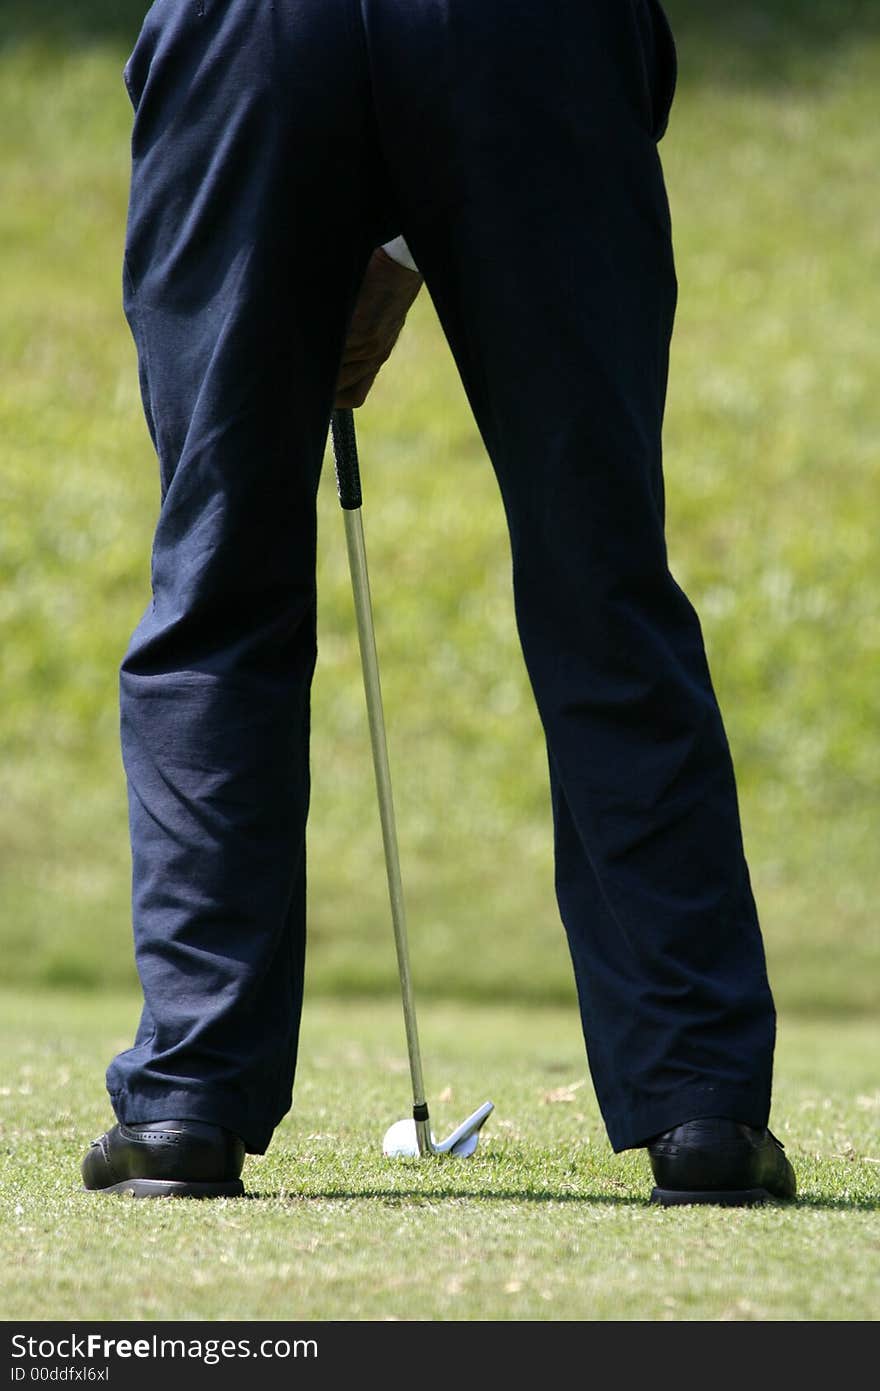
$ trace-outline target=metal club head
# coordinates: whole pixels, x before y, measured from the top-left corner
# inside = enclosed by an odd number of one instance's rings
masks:
[[[427,1151],[420,1147],[417,1125],[413,1119],[404,1119],[393,1124],[385,1134],[383,1142],[383,1154],[388,1157],[419,1157],[421,1153],[446,1154],[461,1158],[471,1157],[477,1148],[479,1141],[479,1132],[494,1108],[494,1102],[486,1101],[464,1121],[444,1140],[439,1142],[430,1134]]]

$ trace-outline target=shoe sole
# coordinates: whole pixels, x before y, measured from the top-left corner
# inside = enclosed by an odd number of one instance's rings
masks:
[[[202,1199],[220,1197],[239,1197],[244,1195],[244,1186],[240,1179],[219,1183],[172,1181],[141,1179],[131,1179],[126,1181],[98,1189],[85,1189],[84,1191],[105,1194],[113,1194],[129,1196],[133,1198],[161,1198],[170,1197]]]
[[[669,1190],[655,1187],[652,1192],[650,1202],[665,1206],[694,1205],[715,1205],[729,1207],[757,1206],[765,1204],[774,1204],[784,1200],[777,1198],[765,1189],[733,1190]]]

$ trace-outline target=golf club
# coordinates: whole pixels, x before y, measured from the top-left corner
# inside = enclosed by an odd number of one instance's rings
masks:
[[[405,1024],[413,1097],[413,1118],[398,1121],[387,1130],[383,1143],[383,1153],[393,1157],[447,1154],[468,1158],[476,1151],[480,1130],[493,1109],[493,1102],[487,1101],[440,1143],[432,1136],[425,1092],[409,958],[408,941],[392,791],[362,519],[362,496],[353,411],[346,409],[333,411],[331,426],[338,494],[344,517],[349,564],[355,606],[389,892]]]

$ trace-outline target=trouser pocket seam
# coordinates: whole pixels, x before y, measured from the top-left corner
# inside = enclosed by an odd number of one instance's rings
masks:
[[[629,0],[639,51],[642,86],[649,129],[654,141],[659,143],[666,131],[675,93],[677,77],[677,52],[670,24],[659,0]]]

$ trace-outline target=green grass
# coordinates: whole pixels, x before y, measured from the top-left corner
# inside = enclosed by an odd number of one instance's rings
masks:
[[[313,1003],[307,1008],[296,1103],[266,1156],[246,1161],[247,1199],[204,1204],[108,1199],[78,1191],[78,1162],[86,1142],[110,1120],[101,1074],[113,1050],[127,1043],[137,1010],[131,997],[95,998],[19,993],[0,996],[0,1304],[6,1319],[192,1319],[871,1319],[880,1314],[880,1144],[875,1031],[865,1023],[822,1024],[782,1021],[774,1121],[798,1171],[802,1197],[797,1207],[756,1211],[658,1210],[649,1207],[650,1175],[642,1152],[613,1157],[598,1118],[573,1010],[432,1004],[422,1020],[436,1129],[442,1131],[490,1094],[498,1106],[473,1161],[386,1161],[379,1152],[384,1127],[407,1110],[407,1078],[399,1010],[387,1002]]]
[[[674,212],[682,292],[666,433],[671,564],[699,606],[740,779],[744,827],[777,996],[786,1009],[840,1015],[873,1007],[880,963],[876,794],[880,763],[875,691],[880,648],[877,608],[880,404],[878,221],[870,190],[880,161],[880,128],[873,118],[880,66],[877,6],[850,0],[752,0],[730,8],[669,0],[683,61],[680,91],[664,153]],[[147,597],[149,544],[158,501],[156,472],[138,402],[135,363],[119,304],[130,112],[119,74],[142,6],[117,0],[66,6],[5,4],[0,22],[0,235],[4,311],[0,321],[0,758],[0,942],[8,981],[106,987],[132,981],[124,792],[117,749],[116,666]],[[417,975],[422,993],[570,1001],[570,970],[553,899],[549,811],[543,746],[514,632],[507,544],[497,490],[427,297],[361,417],[368,532]],[[342,532],[328,470],[321,494],[320,657],[314,700],[314,795],[310,837],[310,982],[315,991],[357,994],[394,989],[394,973]]]

